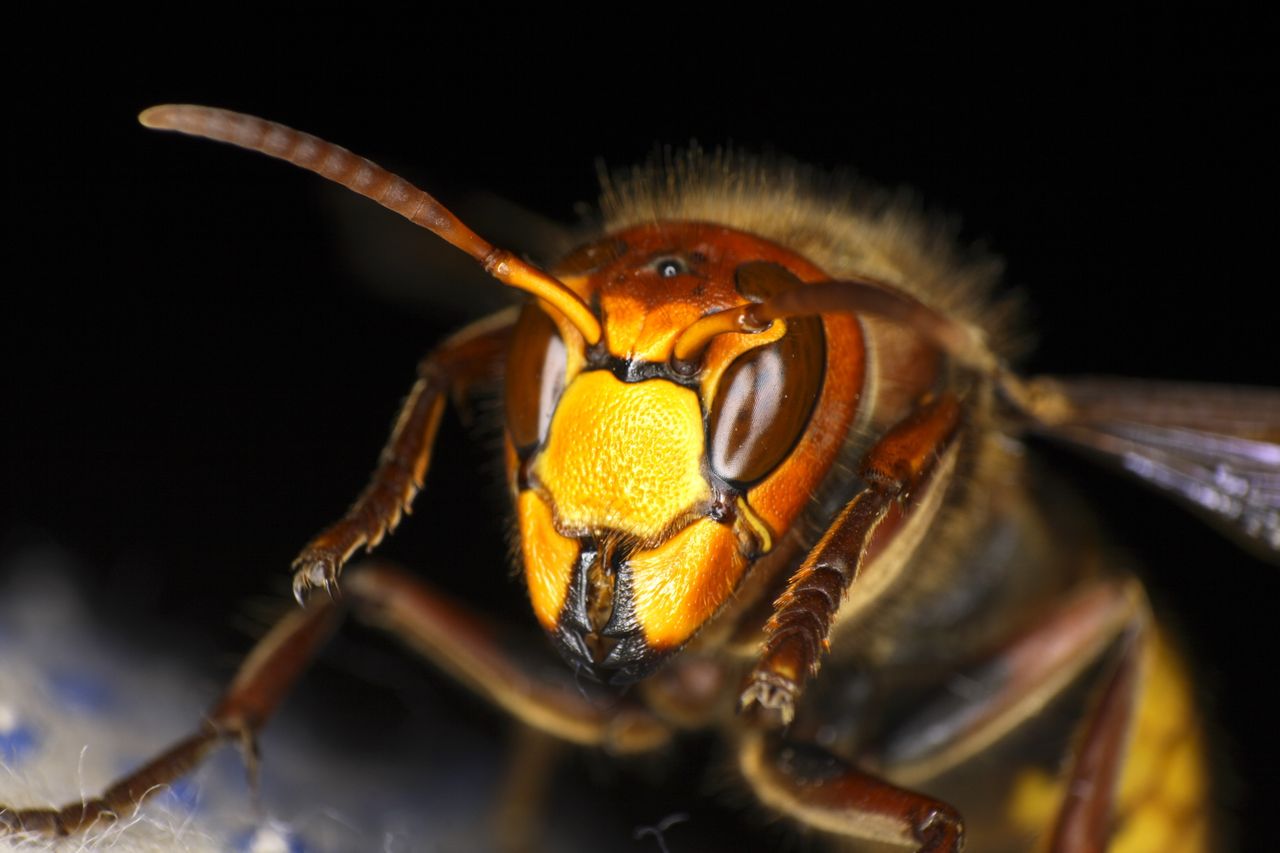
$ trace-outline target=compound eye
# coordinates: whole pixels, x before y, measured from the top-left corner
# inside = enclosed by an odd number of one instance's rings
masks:
[[[507,367],[505,394],[506,424],[516,450],[522,453],[545,441],[553,413],[564,388],[567,359],[565,346],[553,321],[536,303],[528,303],[517,321]]]
[[[787,320],[787,332],[779,341],[745,352],[734,361],[721,378],[708,421],[708,441],[711,465],[716,474],[736,488],[745,489],[763,479],[789,455],[805,429],[820,394],[825,367],[825,341],[820,318],[793,318]]]

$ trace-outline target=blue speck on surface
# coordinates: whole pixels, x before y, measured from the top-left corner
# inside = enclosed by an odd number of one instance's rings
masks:
[[[200,806],[200,786],[189,779],[181,778],[170,783],[161,795],[167,804],[180,808],[187,812],[195,812]]]
[[[113,698],[111,685],[104,679],[91,673],[69,672],[56,672],[50,675],[50,689],[56,700],[68,708],[81,711],[96,712],[103,711],[111,705]]]
[[[39,739],[32,728],[20,724],[12,728],[0,732],[0,761],[12,767],[20,764],[34,752],[39,743]]]

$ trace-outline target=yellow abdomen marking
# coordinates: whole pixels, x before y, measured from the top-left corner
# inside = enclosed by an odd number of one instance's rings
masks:
[[[1132,722],[1132,735],[1121,772],[1113,817],[1116,829],[1109,846],[1110,853],[1201,853],[1211,849],[1208,795],[1209,775],[1203,732],[1192,697],[1191,684],[1181,657],[1158,629],[1144,651],[1143,680]],[[1018,779],[1010,804],[1010,817],[1017,825],[1041,830],[1053,824],[1062,795],[1062,784],[1041,771],[1029,770]]]
[[[678,518],[711,497],[710,487],[700,472],[705,443],[702,416],[696,393],[662,379],[625,384],[606,371],[592,371],[578,375],[564,392],[550,426],[547,444],[534,464],[533,475],[551,496],[557,525],[563,532],[584,534],[606,529],[619,531],[649,545],[656,544]]]
[[[1144,684],[1133,721],[1133,736],[1119,786],[1116,809],[1117,830],[1110,849],[1114,853],[1141,853],[1161,851],[1172,853],[1195,853],[1210,850],[1208,802],[1209,771],[1202,728],[1192,696],[1191,683],[1184,662],[1165,636],[1157,629],[1146,653]]]

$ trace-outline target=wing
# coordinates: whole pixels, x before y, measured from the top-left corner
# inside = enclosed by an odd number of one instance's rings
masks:
[[[1074,378],[1042,377],[1027,384],[1035,400],[1022,408],[1032,414],[1031,431],[1090,452],[1154,487],[1185,502],[1250,550],[1272,562],[1280,563],[1280,389],[1208,385],[1111,378]]]

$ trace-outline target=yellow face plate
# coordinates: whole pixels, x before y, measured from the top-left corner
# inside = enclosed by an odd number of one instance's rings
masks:
[[[532,491],[523,491],[518,497],[518,515],[522,556],[531,603],[536,616],[546,630],[554,630],[562,608],[579,552],[579,543],[558,534],[553,525],[550,510],[542,499]]]
[[[644,545],[655,545],[713,496],[701,468],[704,446],[704,431],[698,399],[693,391],[666,381],[625,383],[605,371],[590,371],[574,378],[557,406],[546,443],[533,468],[533,477],[552,499],[557,526],[564,535],[585,535],[607,530],[617,531]]]
[[[737,539],[731,527],[709,519],[700,519],[657,548],[636,553],[629,560],[635,612],[649,645],[654,649],[663,650],[679,647],[693,635],[731,595],[747,562],[737,548]]]

